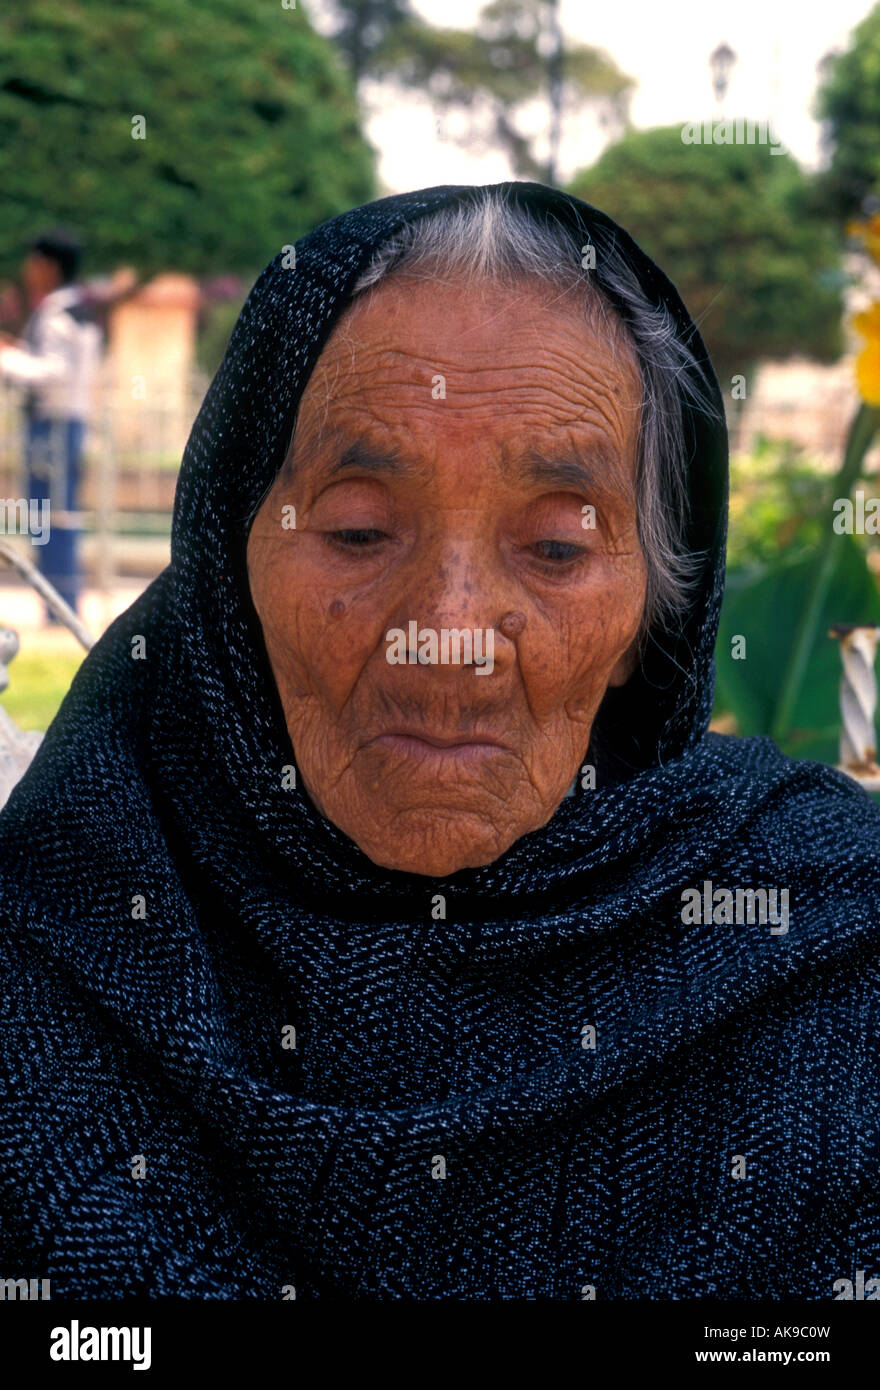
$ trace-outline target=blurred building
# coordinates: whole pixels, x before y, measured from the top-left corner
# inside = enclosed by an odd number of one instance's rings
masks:
[[[194,366],[197,320],[202,296],[196,280],[184,274],[166,273],[154,278],[110,310],[108,325],[108,342],[103,374],[103,408],[113,415],[115,448],[124,452],[136,452],[145,463],[152,455],[181,454],[192,423],[191,374]]]

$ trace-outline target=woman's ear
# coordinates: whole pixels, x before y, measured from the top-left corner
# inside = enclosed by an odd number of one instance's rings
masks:
[[[609,687],[617,687],[625,685],[634,673],[640,663],[640,655],[638,639],[635,639],[617,661],[612,670],[608,683]]]

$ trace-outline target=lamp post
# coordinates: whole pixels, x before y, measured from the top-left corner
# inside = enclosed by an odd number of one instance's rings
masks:
[[[559,158],[561,142],[564,65],[564,43],[559,14],[559,0],[550,0],[548,15],[551,47],[547,62],[549,103],[550,109],[549,150],[547,172],[547,183],[554,187],[558,181]]]
[[[710,55],[709,63],[716,106],[719,114],[729,83],[730,75],[738,57],[735,52],[726,42],[722,42]]]

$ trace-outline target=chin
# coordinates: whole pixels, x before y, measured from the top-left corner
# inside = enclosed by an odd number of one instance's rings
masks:
[[[376,773],[373,764],[344,779],[330,779],[330,794],[323,794],[320,782],[304,770],[302,779],[316,808],[375,865],[388,870],[438,879],[464,869],[478,869],[492,864],[522,837],[542,827],[552,818],[571,781],[567,778],[555,796],[523,795],[523,762],[508,755],[497,760],[493,786],[488,785],[482,769],[449,766],[444,760],[427,770],[420,760],[392,758],[383,754]]]
[[[407,853],[393,852],[388,854],[372,853],[363,846],[359,846],[377,866],[390,870],[432,878],[444,878],[462,869],[482,867],[492,863],[504,850],[478,852],[461,850],[440,855],[428,848]]]
[[[444,878],[460,870],[485,867],[497,861],[519,838],[546,823],[552,813],[516,828],[501,827],[490,820],[473,815],[463,815],[453,831],[448,821],[438,820],[435,810],[418,813],[407,812],[404,817],[411,824],[404,828],[399,817],[391,817],[389,831],[380,838],[374,828],[362,838],[340,825],[374,864],[386,869],[433,878]]]

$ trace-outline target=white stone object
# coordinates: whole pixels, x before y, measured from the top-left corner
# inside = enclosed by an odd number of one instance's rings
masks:
[[[38,731],[22,731],[5,709],[0,705],[0,808],[4,805],[14,787],[24,774],[44,736]],[[9,683],[8,664],[17,653],[19,645],[17,633],[5,627],[0,627],[0,692],[6,689]]]

